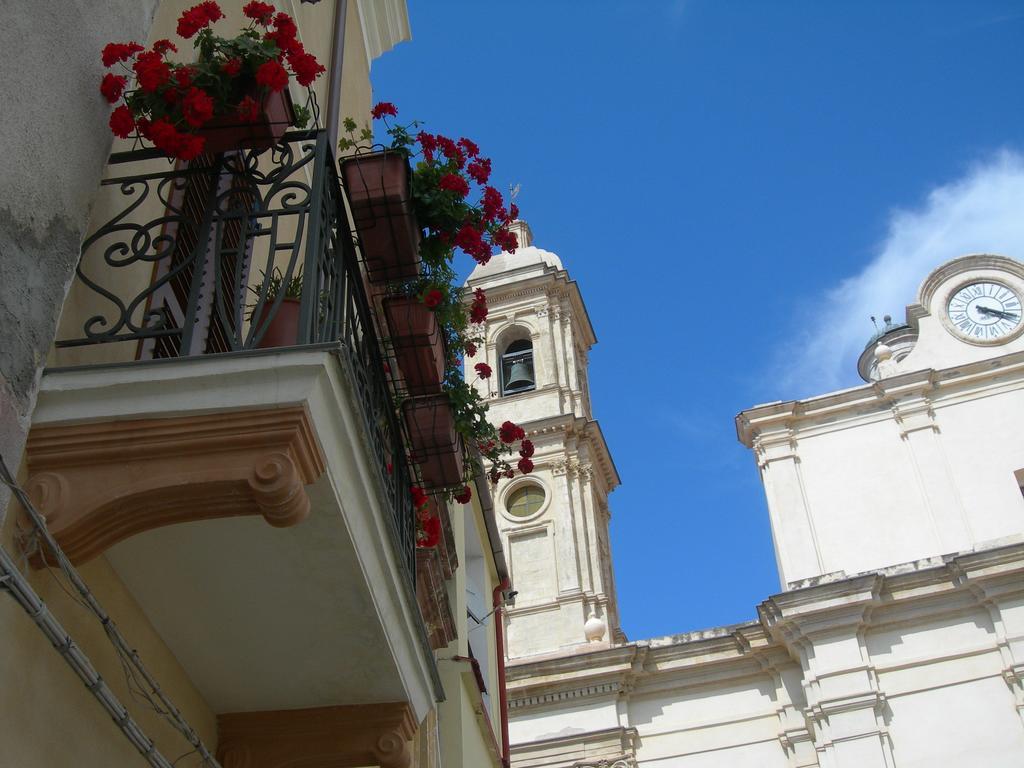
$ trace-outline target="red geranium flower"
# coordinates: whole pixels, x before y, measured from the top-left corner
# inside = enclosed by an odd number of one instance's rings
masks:
[[[470,357],[474,357],[477,351],[476,345],[471,342],[466,342],[465,346],[465,350],[466,354]]]
[[[214,105],[212,97],[200,88],[192,87],[185,96],[182,107],[183,114],[187,123],[194,128],[198,128],[211,119],[213,115]]]
[[[480,185],[486,184],[490,176],[491,170],[491,160],[487,158],[478,158],[471,161],[467,167],[467,173]]]
[[[436,138],[432,135],[422,131],[417,134],[416,140],[417,140],[425,152],[433,152],[437,147]],[[394,114],[397,114],[397,109]]]
[[[478,375],[481,379],[485,379],[489,378],[492,374],[492,369],[488,364],[481,362],[482,363],[477,363],[474,367]]]
[[[247,17],[265,26],[269,24],[276,10],[273,5],[255,0],[252,1],[243,6],[243,14]]]
[[[223,14],[217,3],[212,0],[207,0],[183,12],[177,23],[177,34],[185,39],[189,39],[201,29],[223,18]]]
[[[109,125],[113,133],[120,138],[128,138],[137,128],[130,109],[125,105],[121,105],[114,110],[109,121]]]
[[[525,458],[530,458],[534,455],[535,447],[531,440],[523,439],[521,443],[520,455]]]
[[[436,137],[437,145],[449,160],[453,160],[460,169],[465,165],[465,155],[455,142],[444,136],[439,135]]]
[[[441,532],[441,526],[440,519],[436,516],[431,516],[423,522],[423,528],[422,537],[416,544],[421,548],[429,548],[437,546],[440,540]]]
[[[519,218],[519,208],[515,203],[511,203],[509,207],[509,220],[515,220]]]
[[[105,46],[101,53],[102,62],[105,67],[109,67],[118,62],[125,61],[130,58],[136,53],[144,50],[144,46],[134,42],[127,43],[110,43]]]
[[[529,474],[534,469],[534,465],[530,458],[523,457],[519,461],[517,465],[521,473],[525,474]]]
[[[260,115],[260,103],[250,96],[246,96],[239,104],[237,108],[237,112],[240,120],[245,123],[249,123],[258,122]]]
[[[442,292],[437,289],[431,289],[424,295],[424,303],[428,308],[433,309],[437,307],[442,302],[444,297]]]
[[[171,71],[169,66],[157,52],[145,52],[138,56],[133,66],[141,90],[152,93],[167,83],[171,75]]]
[[[505,421],[499,429],[499,439],[504,443],[509,444],[525,437],[525,432],[523,428],[510,421]]]
[[[486,186],[484,192],[482,199],[482,206],[485,219],[490,221],[499,218],[498,214],[503,212],[503,199],[500,192],[492,186]]]
[[[229,77],[233,77],[237,76],[241,69],[242,63],[239,58],[231,58],[223,63],[220,70]]]
[[[371,115],[373,119],[381,119],[384,115],[397,116],[397,110],[393,103],[387,102],[379,102],[371,109]]]
[[[271,91],[278,92],[283,90],[288,85],[288,72],[277,60],[270,60],[259,66],[256,72],[256,81],[258,85],[268,87]]]
[[[468,503],[472,497],[472,493],[471,489],[468,485],[463,487],[463,489],[453,495],[454,500],[459,503],[464,504]]]
[[[467,182],[460,175],[454,174],[447,174],[440,179],[438,185],[440,189],[446,190],[454,192],[461,197],[465,197],[469,192],[469,187]]]
[[[169,40],[165,39],[157,40],[153,45],[153,51],[162,55],[167,53],[169,51],[177,52],[177,46]]]
[[[514,254],[518,247],[518,240],[517,235],[506,228],[502,227],[495,231],[492,237],[493,242],[504,251],[509,253]]]
[[[325,67],[319,63],[315,57],[311,54],[303,52],[295,52],[288,54],[287,60],[293,71],[299,84],[308,88],[321,73],[325,72]]]
[[[180,159],[187,161],[191,161],[202,153],[205,145],[206,138],[204,137],[191,134],[180,134],[178,147],[176,156]]]
[[[486,301],[486,296],[482,288],[478,288],[474,291],[474,295],[471,307],[471,322],[476,323],[482,323],[486,318],[488,314],[488,309]]]
[[[127,84],[127,78],[123,76],[114,75],[108,72],[103,78],[101,82],[100,91],[109,103],[114,103],[119,100]]]
[[[472,141],[464,137],[459,139],[458,146],[462,148],[469,157],[476,157],[479,153],[479,147]]]
[[[429,497],[421,487],[415,486],[410,486],[410,494],[412,498],[414,508],[418,509],[427,504]]]
[[[186,89],[190,87],[195,73],[192,67],[188,66],[183,66],[176,68],[173,72],[173,77],[178,87],[182,89]]]

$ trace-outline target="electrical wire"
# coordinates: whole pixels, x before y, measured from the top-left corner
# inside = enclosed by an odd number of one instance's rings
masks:
[[[26,493],[15,481],[4,459],[0,455],[0,481],[10,489],[24,509],[38,536],[50,551],[64,575],[81,597],[81,603],[99,620],[118,655],[128,679],[135,682],[128,682],[129,691],[135,698],[138,693],[158,713],[166,718],[202,758],[204,767],[220,768],[219,764],[196,732],[167,697],[144,665],[137,652],[131,648],[112,620],[89,589],[45,525],[45,520],[34,506]],[[101,703],[138,751],[156,768],[173,768],[173,764],[159,752],[95,669],[83,650],[76,645],[70,636],[21,573],[4,547],[0,546],[0,588],[6,589],[29,615],[78,675],[93,695]],[[46,563],[45,553],[41,553]]]

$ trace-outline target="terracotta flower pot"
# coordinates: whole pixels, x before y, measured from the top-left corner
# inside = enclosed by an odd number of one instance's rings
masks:
[[[429,395],[439,393],[445,370],[445,350],[440,328],[432,311],[414,297],[389,297],[382,302],[395,356],[406,391],[412,395]]]
[[[262,349],[297,345],[297,341],[301,303],[300,299],[294,298],[283,298],[273,317],[269,319],[269,323],[257,347]],[[267,323],[268,316],[273,307],[273,300],[267,299],[260,312],[259,321],[260,328]]]
[[[409,164],[404,156],[395,152],[381,152],[347,158],[341,162],[342,177],[352,210],[355,227],[360,239],[367,278],[374,283],[413,278],[420,272],[418,255],[420,231],[412,210],[412,202],[409,184]]]
[[[429,396],[408,398],[403,404],[403,415],[411,444],[411,460],[418,466],[424,487],[432,490],[463,484],[464,465],[461,439],[456,430],[451,406],[446,395]]]
[[[215,154],[242,149],[264,150],[277,144],[295,120],[292,101],[287,88],[277,92],[263,92],[254,82],[244,88],[236,103],[248,96],[261,103],[261,111],[257,122],[242,122],[235,113],[216,116],[195,132],[206,138],[204,151]]]

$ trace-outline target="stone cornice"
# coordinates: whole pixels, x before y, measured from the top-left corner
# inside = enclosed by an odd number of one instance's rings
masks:
[[[773,402],[742,411],[735,419],[737,438],[748,447],[754,447],[760,435],[782,428],[805,430],[817,426],[824,430],[842,429],[857,420],[869,421],[892,417],[891,408],[905,400],[923,399],[933,403],[945,398],[956,397],[962,388],[971,387],[971,397],[981,396],[978,388],[989,385],[1019,387],[1024,383],[1024,351],[939,370],[928,369],[902,374],[873,383],[804,400]]]
[[[805,582],[800,587],[771,597],[759,606],[759,621],[613,646],[596,650],[521,660],[508,666],[509,692],[515,708],[522,710],[574,699],[627,695],[634,690],[648,691],[684,685],[700,685],[741,677],[791,662],[793,645],[802,646],[835,632],[858,632],[880,609],[909,609],[921,615],[949,611],[949,593],[960,591],[964,600],[979,601],[1017,597],[1024,592],[1024,542],[1015,541],[981,551],[899,565],[876,572],[856,575],[834,574]]]

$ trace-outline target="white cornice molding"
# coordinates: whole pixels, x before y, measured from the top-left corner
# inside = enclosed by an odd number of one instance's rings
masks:
[[[746,447],[754,447],[756,438],[764,431],[784,427],[803,430],[818,425],[825,431],[848,427],[857,420],[871,421],[892,417],[890,410],[895,402],[903,399],[926,396],[935,403],[941,398],[980,395],[990,385],[1017,388],[1024,382],[1024,352],[1013,352],[1005,355],[942,369],[927,369],[898,375],[865,385],[803,400],[773,402],[742,411],[735,418],[737,437]],[[973,389],[970,395],[962,391],[968,388]]]
[[[959,609],[997,599],[1018,600],[1024,591],[1024,537],[994,542],[989,549],[913,562],[853,576],[835,574],[808,580],[796,588],[769,598],[758,607],[759,621],[585,651],[517,661],[508,667],[510,697],[515,698],[517,711],[564,701],[612,695],[612,687],[598,691],[594,685],[616,683],[621,696],[638,690],[644,693],[681,686],[704,685],[758,674],[793,662],[792,648],[812,645],[818,637],[840,632],[857,632],[873,622],[905,622],[909,614],[920,620],[949,613],[952,600]],[[949,654],[964,652],[953,648]]]

